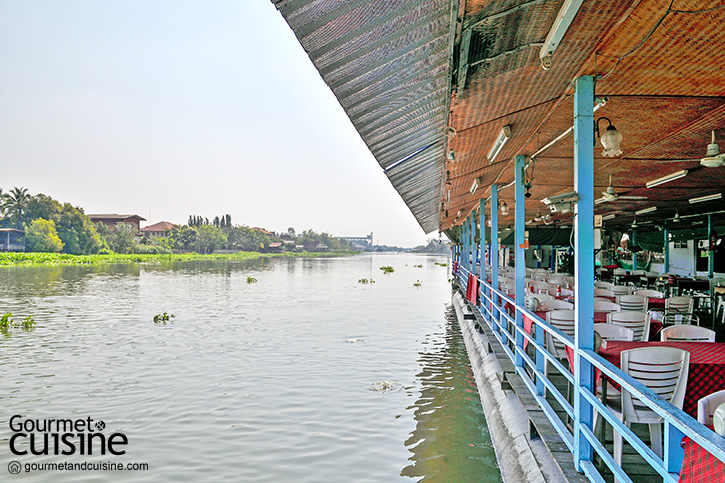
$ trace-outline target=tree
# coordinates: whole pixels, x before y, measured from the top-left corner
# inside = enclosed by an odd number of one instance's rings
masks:
[[[198,238],[196,242],[196,250],[200,253],[211,253],[215,250],[222,248],[227,242],[227,237],[219,227],[206,224],[198,227]]]
[[[99,236],[93,224],[80,208],[74,207],[69,203],[65,203],[55,221],[58,234],[64,244],[63,252],[74,254],[90,254],[97,253],[103,246],[103,242]]]
[[[136,228],[133,224],[123,223],[118,223],[108,231],[107,241],[111,250],[117,253],[125,254],[132,253],[136,242],[136,236],[137,232]]]
[[[58,235],[55,224],[52,220],[48,220],[39,218],[32,221],[26,228],[25,233],[27,250],[33,252],[50,252],[57,253],[62,250],[64,245]]]
[[[287,232],[288,235],[293,238],[296,237],[296,230],[292,227],[288,227]]]
[[[27,205],[26,213],[26,217],[29,222],[38,218],[42,218],[48,220],[54,220],[58,217],[62,210],[62,204],[51,197],[44,194],[38,194],[31,197]]]
[[[24,216],[29,202],[31,198],[26,188],[22,188],[14,187],[10,192],[5,194],[2,200],[3,210],[6,216],[8,216],[13,224],[15,224],[16,228],[20,228],[24,225],[25,218]]]

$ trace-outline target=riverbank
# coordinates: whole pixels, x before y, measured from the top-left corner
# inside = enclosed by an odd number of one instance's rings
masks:
[[[28,253],[14,252],[0,253],[0,267],[29,266],[89,265],[139,263],[152,263],[215,260],[250,260],[264,257],[269,258],[312,258],[345,256],[360,253],[355,251],[339,251],[337,252],[291,252],[275,253],[243,252],[219,254],[199,254],[195,253],[175,254],[115,254],[93,255],[79,255],[48,253]]]

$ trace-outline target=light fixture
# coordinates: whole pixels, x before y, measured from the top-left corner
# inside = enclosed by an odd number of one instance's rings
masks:
[[[490,163],[493,163],[495,159],[511,136],[511,126],[506,124],[502,129],[495,141],[494,144],[488,154],[487,157]]]
[[[680,179],[688,175],[688,170],[681,170],[670,174],[654,180],[646,182],[646,187],[651,188],[665,184],[675,180]]]
[[[722,198],[722,193],[717,193],[709,195],[700,197],[692,198],[688,200],[690,204],[692,204],[710,201],[717,200]]]
[[[455,154],[453,150],[451,149],[448,153],[448,160],[455,161]]]
[[[636,215],[634,219],[634,220],[631,226],[632,229],[637,229],[639,225],[637,224]]]
[[[528,199],[532,196],[530,192],[532,185],[530,182],[526,182],[524,186],[526,190],[524,197]]]
[[[611,214],[603,215],[602,218],[603,221],[606,221],[611,220],[615,218],[615,214],[613,213]]]
[[[700,164],[705,167],[712,168],[716,168],[722,166],[725,161],[725,155],[720,155],[719,151],[719,147],[715,140],[715,131],[712,131],[712,142],[707,146],[706,156],[700,160]]]
[[[507,203],[504,201],[503,200],[500,206],[502,216],[507,216],[509,211],[509,209]]]
[[[539,54],[543,68],[547,70],[551,67],[553,54],[563,38],[572,22],[576,14],[584,0],[566,0],[562,6],[553,24],[546,37]]]
[[[460,218],[462,214],[462,210],[459,210],[457,213],[456,217],[459,218]]]
[[[679,213],[678,209],[672,220],[674,222],[679,222],[681,221]]]
[[[658,209],[657,208],[656,206],[652,206],[652,207],[647,208],[636,211],[635,212],[636,215],[642,215],[654,212]]]
[[[622,135],[611,122],[607,117],[601,117],[596,121],[595,128],[595,132],[600,138],[603,148],[602,155],[606,157],[616,157],[621,155],[622,153],[620,146],[622,139]],[[600,136],[599,121],[606,120],[609,124],[604,134]]]
[[[470,189],[470,193],[474,195],[477,189],[480,185],[482,181],[482,178],[480,177],[476,177],[475,179],[474,177],[473,183]]]

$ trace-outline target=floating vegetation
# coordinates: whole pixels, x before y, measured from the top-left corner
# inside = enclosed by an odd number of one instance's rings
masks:
[[[446,267],[447,265],[447,263],[439,262],[434,262],[434,264],[442,267]]]
[[[256,283],[257,281],[257,279],[251,276],[248,276],[246,281],[247,281],[248,284]]]
[[[386,273],[386,275],[394,272],[395,271],[393,267],[391,266],[383,266],[379,269],[382,270],[385,275]]]
[[[355,343],[364,341],[364,339],[360,338],[349,338],[345,340],[345,342],[350,343]]]
[[[422,282],[419,280],[417,280],[414,284],[413,282],[413,286],[418,287],[422,286]]]
[[[421,264],[417,265],[413,265],[413,267],[418,268],[423,268],[423,265]]]
[[[375,282],[375,280],[371,279],[363,278],[358,280],[358,283],[365,285],[366,284],[374,284]]]
[[[12,313],[4,313],[0,318],[0,331],[7,333],[10,328],[22,328],[25,330],[30,330],[35,328],[36,323],[32,315],[29,315],[21,321],[17,322],[12,319],[13,315]]]
[[[403,385],[395,381],[383,380],[384,381],[379,381],[372,384],[369,388],[369,390],[377,392],[382,392],[382,393],[398,391],[398,390],[402,389]]]
[[[154,323],[165,323],[169,321],[170,321],[170,319],[175,317],[175,315],[173,314],[168,314],[167,312],[163,312],[165,313],[155,315],[153,318]]]

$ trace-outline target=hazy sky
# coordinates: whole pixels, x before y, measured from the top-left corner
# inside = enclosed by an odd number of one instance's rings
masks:
[[[284,231],[290,226],[348,236],[374,233],[376,242],[405,246],[423,244],[427,238],[366,147],[281,16],[268,0],[0,0],[0,187],[6,190],[18,185],[82,207],[89,213],[137,213],[153,223],[164,220],[184,224],[191,213],[209,217],[230,213],[233,223]]]

